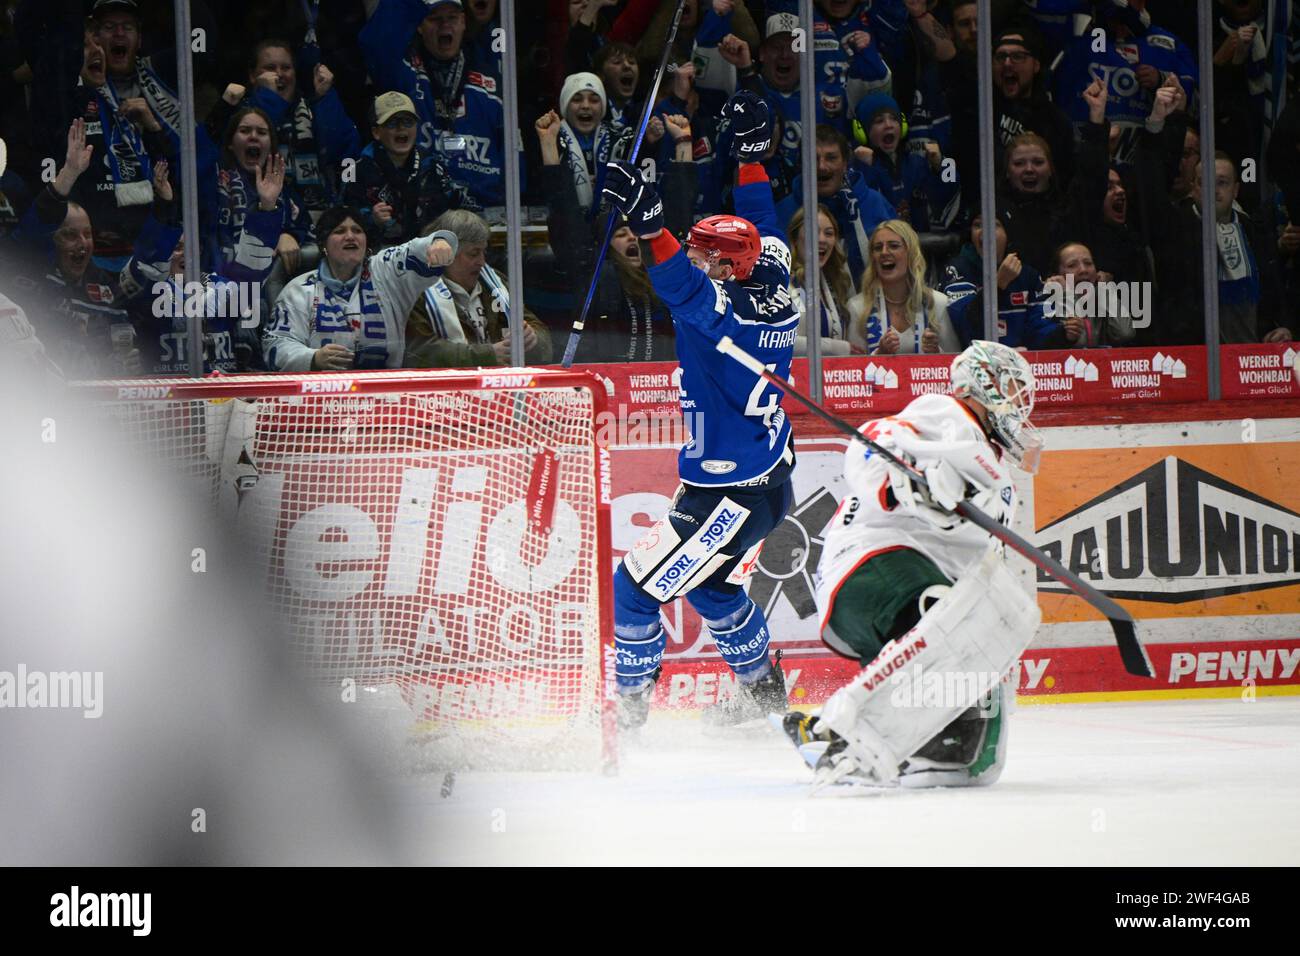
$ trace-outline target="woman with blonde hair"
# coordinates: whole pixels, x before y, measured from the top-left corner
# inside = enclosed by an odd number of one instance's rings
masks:
[[[870,236],[867,264],[862,277],[861,292],[848,302],[851,319],[848,337],[851,345],[872,355],[935,353],[953,353],[961,351],[961,345],[948,316],[949,299],[943,293],[928,287],[925,281],[926,264],[916,232],[904,221],[893,219],[879,224]]]
[[[848,269],[847,258],[840,245],[839,231],[834,217],[824,205],[819,204],[817,241],[820,269],[820,324],[821,354],[825,356],[842,356],[852,354],[853,349],[847,337],[849,316],[848,305],[853,289],[852,279]],[[804,210],[801,206],[791,217],[787,231],[792,252],[791,293],[800,310],[800,324],[795,346],[795,356],[807,355],[807,341],[812,325],[807,308],[803,234]]]

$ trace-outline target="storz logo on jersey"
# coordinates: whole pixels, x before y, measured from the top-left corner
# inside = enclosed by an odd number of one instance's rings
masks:
[[[714,518],[699,536],[698,540],[708,551],[712,551],[725,541],[728,535],[744,517],[740,511],[729,508],[723,508]]]
[[[490,138],[465,135],[464,160],[469,163],[486,164],[490,163],[492,142]]]
[[[671,593],[677,584],[684,576],[698,565],[700,559],[688,554],[683,554],[655,580],[653,587],[662,597]]]
[[[701,463],[701,468],[705,471],[711,474],[720,475],[729,473],[734,470],[737,466],[734,461],[719,460],[707,460]]]

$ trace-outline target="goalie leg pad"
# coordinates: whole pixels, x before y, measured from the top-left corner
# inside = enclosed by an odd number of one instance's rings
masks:
[[[686,598],[704,620],[721,655],[742,684],[753,683],[766,674],[771,666],[768,655],[769,635],[764,613],[743,591],[725,593],[702,587],[689,593]]]
[[[1015,695],[1004,680],[998,684],[979,705],[966,711],[906,761],[900,775],[899,785],[906,788],[987,786],[997,781],[1005,764],[1008,728],[1008,708]]]
[[[859,563],[849,565],[841,578],[828,580],[821,588],[819,604],[824,610],[822,640],[836,653],[859,660],[864,667],[879,654],[883,646],[913,628],[920,618],[920,598],[931,586],[952,584],[927,556],[910,548],[897,548],[878,553]]]
[[[877,658],[828,700],[821,713],[822,724],[846,739],[851,757],[883,783],[897,779],[900,764],[994,687],[1011,668],[1032,639],[1041,617],[1035,598],[1025,592],[1005,565],[1000,546],[993,545],[938,602],[929,607],[915,628],[885,647]]]

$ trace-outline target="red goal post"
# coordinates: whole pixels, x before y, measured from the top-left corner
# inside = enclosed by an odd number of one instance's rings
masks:
[[[122,430],[127,447],[152,456],[199,487],[220,521],[234,526],[248,546],[269,601],[283,618],[297,660],[322,682],[368,689],[397,688],[434,766],[614,767],[616,757],[609,449],[604,444],[607,396],[603,381],[587,371],[514,370],[395,371],[87,382],[76,389]]]

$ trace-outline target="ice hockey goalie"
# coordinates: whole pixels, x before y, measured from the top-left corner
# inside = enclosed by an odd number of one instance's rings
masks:
[[[953,511],[963,499],[1009,526],[1017,504],[1011,467],[1035,470],[1042,438],[1029,422],[1034,396],[1033,372],[1020,353],[996,343],[977,341],[952,361],[952,394],[920,396],[897,415],[867,422],[860,431],[920,471],[926,484],[856,442],[846,452],[847,493],[829,527],[816,582],[822,638],[836,653],[858,660],[864,669],[817,712],[774,717],[814,771],[818,785],[843,782],[906,787],[986,785],[995,781],[1004,766],[1007,736],[1006,706],[1014,693],[1002,682],[1032,638],[1040,618],[1036,602],[1007,567],[1002,545]]]

